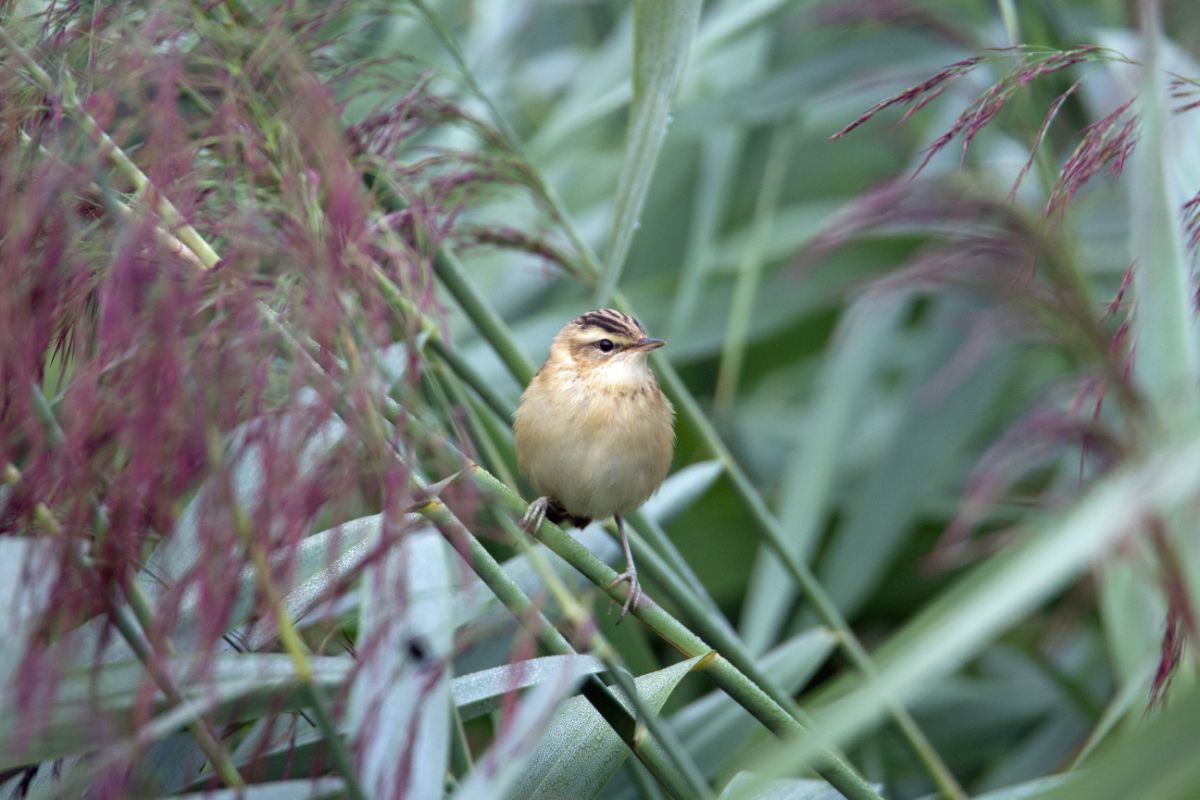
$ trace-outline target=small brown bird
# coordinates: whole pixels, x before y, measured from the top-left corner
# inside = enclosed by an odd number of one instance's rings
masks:
[[[541,496],[530,505],[522,524],[533,533],[545,517],[556,523],[565,520],[582,529],[593,519],[614,518],[620,533],[628,568],[611,585],[626,581],[630,588],[620,618],[639,603],[641,589],[622,517],[634,511],[654,493],[667,475],[674,447],[674,410],[660,389],[647,361],[649,352],[666,344],[663,340],[650,338],[636,318],[610,308],[587,312],[566,325],[552,341],[547,359],[523,394],[514,425],[518,465]]]

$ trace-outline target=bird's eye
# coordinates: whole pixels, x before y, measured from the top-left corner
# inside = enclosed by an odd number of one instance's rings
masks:
[[[607,353],[612,351],[615,346],[611,340],[607,339],[601,339],[597,344],[598,348],[603,352]]]

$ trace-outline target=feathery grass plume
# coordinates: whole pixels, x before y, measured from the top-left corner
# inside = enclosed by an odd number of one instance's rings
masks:
[[[572,258],[546,237],[531,235],[524,231],[507,226],[464,226],[455,236],[461,250],[479,247],[490,247],[521,252],[536,256],[545,263],[556,265],[565,271],[572,270]]]
[[[970,101],[949,128],[934,139],[924,150],[914,175],[921,173],[931,160],[954,139],[961,136],[961,158],[964,162],[970,143],[983,128],[992,123],[1017,92],[1035,81],[1083,63],[1128,61],[1118,53],[1092,44],[1063,50],[1049,50],[1024,46],[990,49],[984,53],[951,63],[924,81],[873,105],[852,122],[834,134],[831,139],[837,140],[864,124],[885,109],[897,106],[910,106],[897,124],[902,124],[946,90],[950,83],[973,71],[982,63],[1001,65],[1008,60],[1015,62],[998,80]],[[1045,129],[1066,98],[1077,87],[1073,86],[1052,103],[1034,145],[1035,150],[1045,136]]]
[[[1172,75],[1169,83],[1168,90],[1170,98],[1174,100],[1182,101],[1180,105],[1175,106],[1173,110],[1175,114],[1183,114],[1200,107],[1200,79],[1178,75]]]
[[[938,380],[939,384],[964,373],[964,361],[977,362],[987,354],[975,342],[1022,340],[1056,346],[1076,364],[1073,376],[1057,385],[1075,397],[1070,403],[1048,396],[1014,423],[984,454],[966,485],[959,509],[925,563],[939,571],[997,550],[1007,538],[1002,531],[985,541],[972,540],[971,534],[1017,486],[1040,485],[1075,451],[1080,459],[1078,487],[1091,483],[1118,462],[1130,446],[1126,424],[1140,414],[1141,405],[1129,376],[1129,351],[1125,323],[1116,318],[1130,274],[1107,309],[1099,313],[1058,235],[1057,227],[961,179],[895,181],[879,186],[854,201],[817,236],[802,255],[802,263],[810,265],[824,253],[861,237],[894,234],[927,238],[903,266],[873,282],[870,291],[912,290],[965,293],[984,303],[972,324],[979,335],[969,334]],[[1102,399],[1113,391],[1126,420],[1119,423],[1100,416]],[[1045,495],[1040,503],[1058,505],[1071,498]]]
[[[811,269],[822,255],[861,237],[897,234],[925,236],[930,241],[918,250],[903,267],[877,280],[876,287],[881,290],[921,286],[951,286],[994,302],[1017,321],[1014,330],[1064,344],[1075,356],[1123,384],[1118,394],[1132,400],[1131,390],[1121,376],[1123,371],[1111,357],[1108,336],[1079,277],[1077,268],[1052,226],[967,181],[950,179],[891,181],[868,190],[835,217],[801,252],[798,264]]]
[[[463,157],[421,162],[413,147],[432,126],[462,117],[414,80],[390,119],[345,132],[340,121],[344,100],[363,90],[352,71],[321,73],[325,51],[345,35],[342,3],[305,16],[293,8],[277,8],[263,23],[231,22],[217,10],[171,3],[125,13],[61,3],[10,28],[13,40],[66,89],[50,93],[8,47],[0,51],[0,268],[0,331],[0,462],[10,487],[0,495],[0,535],[47,545],[55,563],[30,562],[30,570],[54,576],[51,598],[3,687],[4,702],[30,723],[22,739],[33,742],[55,699],[62,671],[133,657],[126,635],[144,639],[149,664],[162,664],[177,650],[200,656],[187,688],[204,686],[218,656],[244,646],[255,622],[271,618],[301,575],[300,546],[313,531],[383,509],[382,536],[359,569],[384,555],[409,529],[410,477],[393,452],[409,449],[404,430],[381,426],[380,393],[387,388],[414,413],[427,405],[419,386],[423,365],[413,326],[399,326],[377,290],[377,269],[400,286],[419,311],[433,309],[432,248],[411,245],[446,237],[476,183],[485,190],[505,177]],[[105,757],[72,768],[68,779],[98,798],[159,791],[129,753],[106,747],[147,729],[163,706],[161,675],[146,667],[132,714],[109,707],[103,695],[92,697],[75,752],[100,752]],[[385,151],[389,161],[401,154],[418,168],[391,170],[387,180],[403,196],[428,198],[413,211],[404,242],[377,221],[362,177]],[[158,211],[165,200],[221,254],[210,270],[176,236],[176,223]],[[373,366],[387,345],[406,352],[406,380],[383,387]],[[338,601],[351,594],[353,575],[328,585],[318,614],[339,630]],[[310,643],[317,652],[345,650],[332,635]],[[230,732],[201,722],[220,750]],[[324,557],[332,567],[341,546],[334,536]],[[139,631],[124,626],[132,608]]]
[[[1077,402],[1069,407],[1050,397],[1012,425],[987,449],[969,478],[956,514],[926,558],[927,568],[938,571],[959,567],[1001,549],[1012,533],[1002,523],[990,522],[986,538],[974,535],[999,503],[1006,500],[1024,505],[1055,508],[1066,504],[1081,486],[1092,482],[1116,465],[1124,454],[1124,447],[1119,436],[1095,414],[1084,413]],[[1077,451],[1079,455],[1079,479],[1075,485],[1064,484],[1057,497],[1042,489],[1068,456]],[[1033,496],[1014,495],[1018,487],[1031,483],[1037,487]],[[1095,380],[1083,380],[1084,385],[1096,384]],[[1061,496],[1068,486],[1071,494]],[[1084,393],[1076,391],[1077,399]]]
[[[1045,114],[1032,143],[1029,155],[1014,181],[1008,195],[1010,201],[1014,199],[1024,179],[1032,168],[1048,132],[1050,125],[1056,117],[1068,98],[1074,94],[1083,83],[1083,78],[1075,82],[1065,91],[1060,94],[1052,101]]]
[[[927,560],[929,566],[944,568],[998,550],[1008,537],[994,534],[982,541],[969,538],[993,507],[1019,485],[1044,486],[1078,451],[1078,478],[1073,492],[1068,483],[1058,482],[1059,496],[1042,494],[1039,503],[1058,504],[1094,480],[1138,450],[1144,405],[1130,377],[1133,354],[1123,300],[1136,264],[1130,266],[1103,318],[1095,314],[1079,269],[1054,255],[1069,252],[1066,248],[1043,249],[1039,244],[1065,223],[1065,211],[1083,187],[1102,172],[1118,179],[1139,139],[1139,123],[1133,97],[1086,127],[1059,169],[1042,207],[1045,223],[1002,225],[996,236],[990,204],[968,201],[961,213],[930,198],[913,203],[886,190],[868,193],[816,240],[816,250],[841,243],[865,231],[914,226],[954,245],[927,244],[900,270],[879,282],[881,286],[926,282],[963,287],[1001,300],[1004,311],[1034,324],[1018,334],[1040,331],[1083,359],[1086,371],[1069,379],[1075,394],[1074,404],[1042,400],[985,453],[968,482],[960,508]],[[1109,50],[1088,46],[1067,50],[1036,53],[1026,48],[997,51],[1017,55],[1018,65],[970,102],[949,128],[925,148],[914,177],[953,139],[961,135],[963,158],[973,137],[996,118],[1015,92],[1035,80],[1087,61],[1130,61]],[[1167,547],[1157,548],[1161,585],[1168,602],[1159,663],[1150,688],[1149,707],[1160,702],[1180,658],[1183,640],[1195,635],[1194,624],[1180,616],[1193,607]],[[838,138],[892,105],[910,105],[900,123],[944,91],[949,82],[981,64],[981,58],[956,62],[923,83],[878,103],[833,137]],[[1007,205],[1015,209],[1015,194],[1045,142],[1051,122],[1086,79],[1084,75],[1055,97],[1044,115],[1025,161],[1008,195]],[[1175,76],[1170,89],[1179,114],[1195,109],[1195,82]],[[1199,194],[1183,204],[1181,211],[1192,248],[1200,241],[1200,198]],[[1119,408],[1108,416],[1100,413],[1107,393],[1115,389]],[[1153,517],[1146,524],[1153,531],[1163,523]],[[977,228],[963,235],[962,227]]]
[[[844,127],[830,137],[831,141],[840,139],[872,119],[878,114],[886,109],[897,106],[912,106],[905,113],[901,121],[907,120],[911,115],[924,107],[943,92],[949,83],[969,73],[985,59],[981,56],[973,56],[949,64],[925,80],[897,94],[877,102]]]
[[[1188,199],[1182,207],[1184,222],[1184,229],[1188,237],[1188,246],[1194,251],[1200,244],[1200,192]],[[1196,304],[1200,307],[1200,297]]]
[[[1114,178],[1119,177],[1127,159],[1137,142],[1137,119],[1131,108],[1133,101],[1132,97],[1104,117],[1086,128],[1083,137],[1062,167],[1046,202],[1045,210],[1048,215],[1061,214],[1081,187],[1100,171],[1107,170]]]

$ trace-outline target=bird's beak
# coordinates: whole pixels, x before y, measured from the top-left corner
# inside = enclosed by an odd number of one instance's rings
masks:
[[[657,349],[666,345],[666,341],[661,339],[654,338],[642,337],[629,349],[640,351],[649,351]]]

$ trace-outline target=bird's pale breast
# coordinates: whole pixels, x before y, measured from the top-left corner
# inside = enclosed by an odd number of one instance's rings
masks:
[[[558,500],[572,515],[599,519],[636,510],[658,488],[668,472],[674,444],[673,410],[652,379],[636,387],[599,389],[578,378],[547,379],[540,373],[527,389],[516,417],[515,428],[519,466],[539,493]]]

